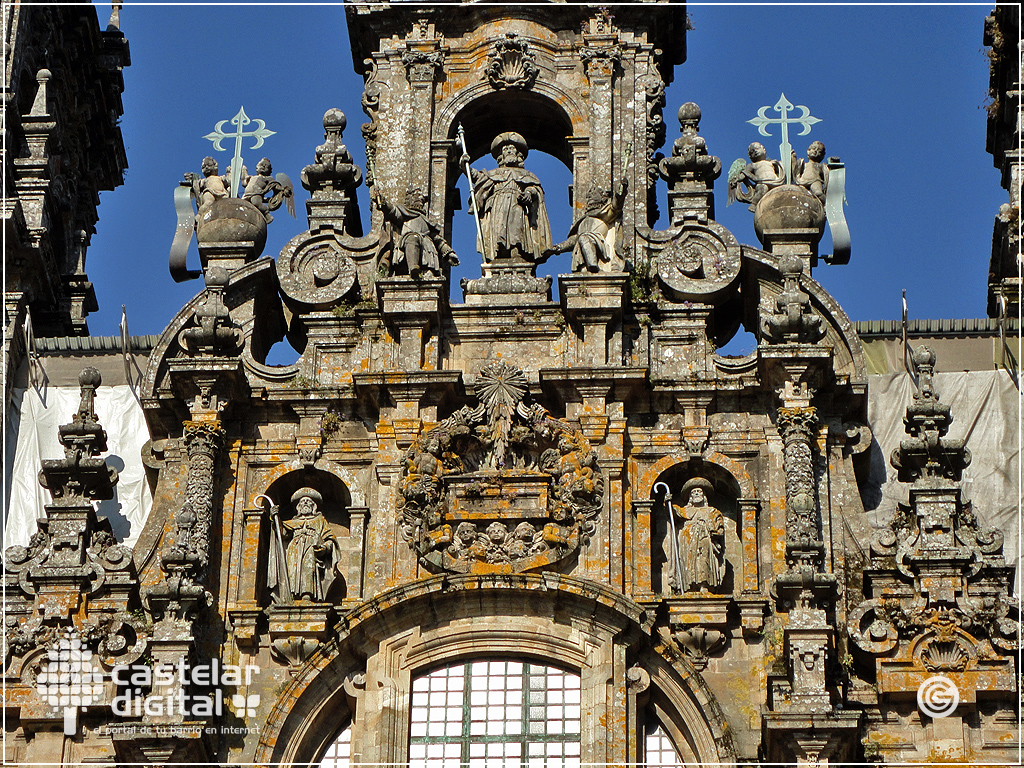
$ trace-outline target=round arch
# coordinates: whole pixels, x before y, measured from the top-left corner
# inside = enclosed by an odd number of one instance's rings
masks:
[[[571,137],[583,137],[587,135],[587,118],[570,94],[556,84],[539,80],[531,90],[494,90],[489,84],[481,83],[463,89],[438,112],[434,127],[434,140],[452,140],[456,138],[458,124],[464,127],[470,156],[474,159],[489,154],[491,141],[498,132],[515,131],[523,135],[529,147],[549,154],[559,159],[572,171],[574,165],[572,150],[567,139]],[[493,124],[495,113],[500,113],[504,123],[496,129]]]
[[[251,490],[249,503],[256,508],[255,499],[259,494],[266,494],[277,486],[282,494],[282,501],[298,488],[307,485],[317,487],[316,477],[323,476],[328,481],[335,492],[333,500],[342,507],[365,506],[362,499],[354,499],[350,489],[359,487],[357,481],[344,468],[332,461],[321,458],[310,467],[298,459],[278,465],[262,476],[259,482]],[[293,475],[293,479],[281,481],[289,475]]]
[[[717,474],[737,492],[739,498],[756,498],[756,493],[753,480],[740,463],[717,451],[710,451],[703,458],[704,464],[718,470]],[[641,474],[634,492],[634,500],[646,500],[652,498],[654,486],[665,473],[678,465],[690,463],[690,455],[674,453],[662,457]]]
[[[369,763],[402,762],[407,758],[409,693],[413,677],[441,666],[475,658],[502,656],[528,658],[580,672],[586,712],[583,732],[605,736],[586,741],[584,762],[618,762],[625,753],[626,730],[639,724],[626,722],[624,703],[607,691],[626,688],[624,659],[646,645],[654,621],[641,606],[601,585],[551,573],[483,577],[479,576],[437,577],[389,591],[355,609],[339,623],[337,639],[319,648],[296,673],[274,704],[253,759],[261,764],[316,762],[343,724],[341,714],[365,725],[364,734],[353,733],[353,753]],[[727,731],[716,702],[709,702],[706,687],[693,687],[693,671],[685,675],[649,652],[664,707],[677,714],[670,720],[685,731],[683,737],[697,762],[730,762],[731,752],[723,739]],[[353,709],[346,696],[354,693],[357,703]],[[359,713],[376,713],[371,723]],[[608,723],[617,723],[622,733],[613,732]]]

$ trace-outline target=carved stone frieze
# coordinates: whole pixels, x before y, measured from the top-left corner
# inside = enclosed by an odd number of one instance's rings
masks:
[[[522,370],[500,361],[482,369],[476,387],[478,407],[466,406],[420,437],[408,453],[400,485],[403,534],[426,564],[438,569],[465,572],[515,572],[544,567],[564,558],[589,538],[603,503],[604,480],[586,436],[572,424],[552,417],[538,404],[526,405],[527,383]]]
[[[489,57],[486,72],[489,81],[496,90],[507,89],[529,89],[535,81],[540,71],[538,66],[527,42],[514,32],[509,32],[495,41]]]

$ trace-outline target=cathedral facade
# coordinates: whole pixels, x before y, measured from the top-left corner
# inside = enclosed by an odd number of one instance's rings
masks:
[[[301,173],[308,227],[271,258],[260,258],[273,213],[298,194],[269,164],[238,178],[207,164],[178,188],[177,278],[198,277],[203,287],[148,346],[138,395],[149,439],[140,451],[154,503],[130,548],[94,506],[117,493],[119,472],[103,460],[108,434],[94,404],[104,375],[99,341],[78,380],[80,395],[57,431],[65,457],[42,461],[38,479],[50,498],[30,538],[5,550],[6,759],[18,763],[159,763],[492,765],[1017,762],[1020,633],[1007,540],[960,485],[972,451],[948,434],[954,416],[939,384],[933,348],[911,351],[915,383],[888,461],[904,494],[877,525],[864,510],[875,429],[868,419],[870,361],[857,327],[811,274],[818,263],[848,260],[841,203],[843,167],[836,157],[770,158],[752,146],[749,165],[728,172],[700,132],[700,106],[666,104],[664,88],[685,56],[685,9],[649,2],[607,10],[575,5],[347,6],[352,51],[365,79],[361,133],[335,108],[324,113],[324,138]],[[552,232],[531,149],[557,157],[572,171],[574,222],[568,233]],[[452,251],[452,217],[474,217],[481,277],[461,281],[462,303],[450,301]],[[750,207],[760,247],[743,244],[715,219],[714,184]],[[536,267],[558,253],[571,253],[571,272],[557,276],[558,300]],[[715,351],[742,327],[757,337],[755,350],[740,358]],[[293,366],[268,365],[268,349],[285,336],[302,354]],[[203,269],[191,276],[181,255],[194,235]],[[667,227],[655,229],[658,186],[667,187]],[[1003,268],[994,293],[1013,303],[1013,275]],[[368,163],[359,168],[345,142],[364,141]],[[370,200],[370,221],[359,221],[359,196]],[[467,176],[471,194],[460,201],[454,185]],[[834,253],[818,253],[828,225]]]

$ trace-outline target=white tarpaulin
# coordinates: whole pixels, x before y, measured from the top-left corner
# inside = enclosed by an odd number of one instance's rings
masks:
[[[42,460],[64,457],[64,451],[58,440],[58,426],[70,422],[80,403],[79,387],[49,387],[44,390],[45,404],[35,389],[15,389],[7,422],[7,478],[4,547],[18,544],[25,545],[37,529],[36,520],[45,516],[44,505],[50,501],[49,493],[39,485],[38,477]],[[100,502],[97,507],[99,517],[108,518],[117,539],[128,546],[135,544],[152,504],[152,496],[141,458],[141,449],[150,437],[141,406],[127,385],[99,387],[96,392],[95,409],[99,422],[107,433],[108,452],[103,455],[108,465],[117,468],[120,477],[112,499]]]
[[[1020,563],[1020,516],[1021,502],[1019,441],[1020,437],[1020,395],[1007,372],[994,370],[935,374],[933,381],[940,400],[951,407],[952,421],[947,437],[964,439],[973,459],[963,476],[964,497],[970,500],[982,526],[998,528],[1004,535],[1004,554],[1008,563]],[[889,460],[892,453],[907,436],[903,422],[907,406],[911,403],[916,387],[907,372],[869,376],[868,418],[874,436],[869,481],[864,500],[869,516],[876,527],[888,522],[898,503],[907,503],[909,484],[899,482]]]

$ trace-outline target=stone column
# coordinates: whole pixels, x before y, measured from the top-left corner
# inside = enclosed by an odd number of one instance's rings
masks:
[[[590,86],[591,124],[591,172],[590,181],[606,189],[613,188],[612,172],[613,168],[613,137],[615,133],[614,96],[614,78],[616,65],[622,54],[615,44],[615,35],[591,36],[585,36],[586,46],[580,50],[580,54]],[[585,200],[586,189],[577,189],[574,196]]]
[[[818,422],[815,408],[811,406],[791,407],[778,408],[778,427],[784,442],[783,455],[783,464],[786,477],[786,525],[787,559],[791,568],[801,565],[809,565],[817,569],[822,561],[823,549],[817,516],[816,488],[812,447]]]
[[[205,568],[209,563],[209,541],[213,518],[214,473],[216,460],[223,441],[224,431],[219,420],[204,421],[185,421],[184,426],[184,437],[189,464],[184,504],[176,515],[176,521],[181,520],[182,511],[190,506],[195,517],[190,543],[198,558],[198,568]]]
[[[444,53],[438,49],[438,41],[430,39],[409,42],[409,49],[401,56],[406,68],[410,91],[409,113],[412,118],[410,122],[406,156],[409,160],[408,187],[418,187],[426,193],[429,188],[431,145],[430,141],[434,114],[434,85],[444,62]],[[401,194],[406,190],[396,190]]]

